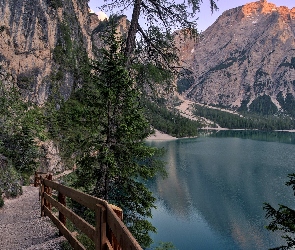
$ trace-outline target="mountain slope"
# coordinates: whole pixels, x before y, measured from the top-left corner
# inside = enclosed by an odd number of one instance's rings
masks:
[[[20,1],[16,0],[0,0],[0,80],[6,85],[17,84],[26,100],[30,100],[42,106],[55,88],[66,99],[73,87],[79,83],[81,76],[79,69],[83,64],[84,57],[92,56],[91,27],[97,25],[98,20],[94,20],[90,18],[88,8],[88,1],[84,0],[24,0]]]
[[[180,54],[184,52],[187,58],[186,62],[190,65],[193,75],[193,79],[187,87],[184,93],[187,97],[198,102],[226,107],[232,109],[259,111],[262,106],[270,106],[271,114],[279,110],[290,111],[290,104],[294,106],[295,84],[295,7],[291,10],[286,7],[278,7],[264,0],[251,3],[226,11],[203,33],[201,38],[191,51],[191,55],[187,56],[187,50],[180,48]],[[191,44],[186,46],[190,48]]]

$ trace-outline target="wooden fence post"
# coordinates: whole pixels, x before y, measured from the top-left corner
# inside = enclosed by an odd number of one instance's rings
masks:
[[[37,187],[37,180],[38,176],[36,170],[35,172],[34,183],[34,187]]]
[[[48,191],[49,187],[46,186],[43,180],[44,189],[44,192],[48,194],[49,193],[49,189]],[[49,207],[49,203],[44,197],[44,206],[48,208]],[[45,178],[46,179],[49,177],[46,175]]]
[[[43,180],[43,178],[44,177],[40,176],[40,185],[41,185],[40,187],[41,191],[40,189],[41,203],[41,217],[44,217],[44,204],[45,206],[44,200],[44,196],[45,188]]]
[[[44,185],[44,189],[45,193],[46,193],[50,196],[52,196],[52,190],[51,188]],[[47,200],[45,198],[45,205],[51,212],[52,207],[51,203]],[[48,176],[47,174],[45,178],[48,180],[52,181],[52,174],[49,174]]]
[[[66,199],[65,195],[64,195],[60,192],[58,192],[58,203],[59,201],[62,205],[66,206]],[[59,210],[59,219],[63,225],[66,225],[66,218],[64,214],[62,214]],[[64,235],[60,232],[62,231],[59,231],[59,236],[60,236]]]
[[[121,248],[119,243],[119,239],[116,239],[116,238],[111,230],[112,229],[108,229],[108,237],[110,241],[113,248],[113,250],[119,250],[123,249]],[[122,209],[116,206],[112,205],[110,205],[110,206],[116,214],[120,219],[122,222],[123,220],[123,213]]]
[[[104,250],[107,239],[106,232],[106,208],[100,205],[96,205],[95,213],[96,217],[95,240],[95,250]]]
[[[48,190],[48,195],[51,196],[52,196],[52,188],[49,187]],[[53,177],[53,175],[51,174],[48,175],[48,180],[52,181]],[[49,207],[48,207],[51,212],[52,209],[52,205],[53,204],[49,203]]]

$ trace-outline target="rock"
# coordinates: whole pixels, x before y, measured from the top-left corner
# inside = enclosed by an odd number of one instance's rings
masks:
[[[43,152],[43,157],[41,157],[41,166],[39,170],[38,168],[38,171],[55,173],[64,171],[64,165],[60,156],[60,153],[58,147],[54,143],[52,140],[48,140],[44,142],[38,141],[38,145]]]

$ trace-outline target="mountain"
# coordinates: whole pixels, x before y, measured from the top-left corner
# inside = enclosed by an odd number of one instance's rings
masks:
[[[29,100],[41,106],[46,103],[47,99],[51,96],[57,94],[66,100],[74,87],[79,86],[83,83],[83,70],[89,58],[94,60],[95,56],[96,48],[101,46],[101,42],[98,34],[103,22],[99,18],[96,14],[90,12],[87,0],[21,0],[0,0],[0,80],[7,86],[15,83],[21,91],[24,99]],[[128,24],[128,20],[124,16],[119,18],[118,32],[124,33]]]
[[[273,112],[282,111],[294,115],[295,99],[295,8],[280,7],[262,0],[257,2],[250,3],[224,12],[199,38],[197,42],[191,39],[185,42],[177,43],[180,50],[180,57],[192,72],[189,81],[179,81],[178,85],[182,88],[183,94],[190,99],[205,104],[224,107],[233,110],[261,111],[262,106],[268,105]]]
[[[22,92],[25,99],[35,102],[39,105],[43,105],[51,94],[57,89],[63,97],[67,98],[74,86],[81,83],[81,70],[79,70],[87,56],[93,58],[91,35],[93,28],[97,26],[99,21],[96,15],[89,15],[88,0],[71,0],[67,1],[57,0],[47,0],[43,1],[39,0],[0,0],[0,79],[5,85],[16,84]]]

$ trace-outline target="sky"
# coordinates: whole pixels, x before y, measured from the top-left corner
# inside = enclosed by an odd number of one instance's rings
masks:
[[[246,0],[217,0],[216,2],[219,9],[218,11],[214,11],[213,15],[211,12],[210,7],[209,0],[203,0],[203,2],[201,5],[200,11],[197,15],[196,18],[198,18],[197,22],[198,26],[198,31],[203,31],[207,28],[225,11],[229,9],[237,7],[245,4],[250,2],[254,2],[256,1]],[[286,6],[290,9],[294,7],[295,7],[295,1],[293,0],[268,0],[269,3],[272,3],[278,6]],[[95,12],[101,11],[100,10],[99,6],[100,7],[104,1],[100,0],[90,0],[89,3],[90,8]],[[126,14],[129,20],[131,20],[131,10],[129,10],[128,13],[123,13]],[[107,13],[108,15],[112,13]]]

